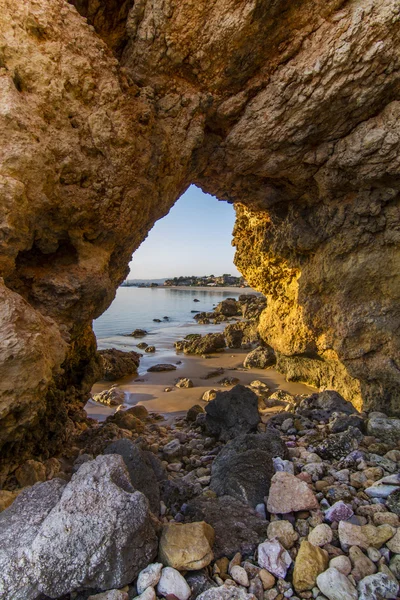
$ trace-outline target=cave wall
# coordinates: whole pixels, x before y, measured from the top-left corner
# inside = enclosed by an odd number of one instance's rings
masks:
[[[129,260],[157,219],[162,218],[191,182],[237,206],[238,221],[235,230],[236,264],[253,286],[267,294],[269,303],[262,320],[262,336],[276,348],[279,366],[292,377],[335,386],[356,403],[398,411],[400,363],[398,343],[399,181],[399,12],[396,0],[313,1],[227,0],[211,1],[139,0],[135,3],[110,0],[28,0],[23,3],[0,0],[0,187],[0,271],[5,289],[1,296],[4,314],[25,316],[8,319],[14,330],[0,340],[0,358],[4,374],[0,390],[0,442],[5,456],[45,451],[71,430],[96,372],[95,344],[90,329],[91,321],[106,309],[127,272]],[[27,375],[25,383],[13,385],[15,373],[23,373],[32,359],[41,381]],[[11,337],[19,350],[9,355]]]

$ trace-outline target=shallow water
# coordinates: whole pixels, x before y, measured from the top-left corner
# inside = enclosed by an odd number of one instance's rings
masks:
[[[154,343],[156,339],[158,347],[169,345],[181,336],[181,328],[196,327],[196,331],[203,333],[202,329],[209,329],[209,326],[198,326],[191,311],[209,311],[222,300],[229,297],[238,298],[241,293],[256,293],[248,289],[205,289],[149,288],[119,287],[116,297],[109,309],[98,319],[94,323],[94,331],[96,335],[99,348],[117,347],[121,349],[136,345],[140,339],[124,337],[138,327],[146,330],[152,335],[146,337],[146,343]],[[163,323],[154,323],[153,318],[161,319]],[[168,321],[164,320],[164,316],[170,317]],[[193,302],[196,298],[200,302]],[[219,330],[213,327],[213,331]]]
[[[262,370],[258,369],[244,370],[242,366],[247,351],[226,349],[223,353],[213,355],[211,359],[175,353],[174,342],[192,332],[203,334],[224,330],[226,323],[219,324],[197,325],[190,310],[212,311],[213,305],[228,297],[238,297],[244,290],[161,289],[131,288],[119,288],[116,299],[111,307],[95,322],[94,327],[100,349],[112,347],[127,351],[132,350],[138,351],[137,344],[143,341],[156,347],[156,352],[152,354],[143,353],[137,374],[126,377],[118,382],[119,387],[125,392],[125,406],[131,406],[139,403],[146,406],[148,410],[162,413],[168,420],[185,412],[194,404],[206,404],[200,399],[205,390],[215,387],[221,389],[217,382],[220,378],[205,380],[204,376],[211,370],[220,367],[225,368],[225,376],[236,376],[242,384],[247,385],[254,379],[261,379],[272,391],[279,388],[294,394],[311,393],[313,389],[300,383],[286,383],[284,376],[273,369]],[[89,401],[85,407],[89,415],[101,421],[114,412],[116,408],[111,408]],[[173,363],[177,371],[157,373],[148,373],[147,368],[160,362]],[[191,377],[195,387],[188,389],[179,389],[174,386],[177,377]],[[135,338],[125,335],[136,328],[144,328],[150,333],[143,338]],[[110,387],[111,383],[102,381],[95,384],[93,388],[93,394]],[[160,323],[153,323],[153,318],[162,318],[169,315],[171,321]],[[168,393],[164,391],[166,387],[172,387],[172,391]],[[194,303],[193,298],[198,298],[200,302]]]

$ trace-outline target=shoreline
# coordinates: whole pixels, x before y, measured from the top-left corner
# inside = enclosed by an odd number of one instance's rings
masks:
[[[211,292],[214,290],[219,291],[225,291],[230,293],[249,294],[254,294],[262,296],[263,294],[257,291],[252,288],[243,288],[232,286],[166,286],[160,286],[154,287],[148,286],[144,287],[136,286],[120,286],[118,287],[127,288],[132,287],[138,289],[142,289],[161,290],[159,289],[168,290],[197,291],[206,291]]]
[[[237,377],[240,384],[247,386],[254,380],[259,380],[266,384],[271,392],[281,389],[295,395],[315,393],[316,389],[303,383],[291,382],[286,381],[285,376],[272,367],[265,369],[244,369],[243,364],[244,359],[250,350],[232,349],[227,348],[224,352],[211,355],[211,358],[203,358],[199,355],[186,355],[182,353],[176,354],[173,347],[170,352],[163,354],[159,361],[155,360],[156,356],[152,355],[151,362],[143,356],[136,375],[128,376],[114,382],[100,381],[95,383],[91,393],[96,394],[110,387],[115,384],[126,393],[124,407],[129,408],[136,405],[144,405],[149,412],[157,412],[164,416],[168,423],[172,423],[176,418],[184,416],[193,405],[198,404],[204,407],[208,403],[201,399],[205,391],[212,389],[227,391],[235,386],[223,386],[217,383],[224,377]],[[89,400],[85,407],[88,416],[101,422],[116,411],[117,407],[109,407]],[[173,371],[155,373],[147,371],[148,365],[163,362],[174,364],[177,368]],[[187,377],[193,381],[193,388],[175,388],[176,378]],[[207,373],[218,368],[224,368],[224,373],[214,378],[204,379]],[[168,387],[172,387],[172,391],[168,392],[163,391]]]

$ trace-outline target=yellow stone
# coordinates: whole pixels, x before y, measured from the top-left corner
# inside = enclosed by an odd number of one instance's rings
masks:
[[[318,575],[325,571],[328,566],[328,554],[325,550],[313,545],[307,541],[303,541],[300,546],[296,559],[293,575],[293,584],[296,592],[301,592],[310,590],[315,586]]]
[[[159,559],[165,566],[169,566],[179,570],[199,570],[210,564],[214,557],[212,549],[215,537],[214,529],[208,524],[203,521],[185,524],[175,523],[170,523],[164,526],[163,529],[159,547]]]

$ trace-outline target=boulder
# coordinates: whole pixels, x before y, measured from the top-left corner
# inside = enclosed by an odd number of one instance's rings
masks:
[[[204,520],[212,526],[215,532],[214,554],[216,558],[227,557],[232,558],[239,551],[244,557],[253,554],[258,544],[266,539],[268,522],[259,516],[252,508],[229,496],[224,496],[217,498],[209,498],[200,496],[188,502],[185,512],[192,520]]]
[[[148,372],[163,372],[176,370],[178,368],[174,365],[165,363],[162,363],[154,365],[147,369]]]
[[[295,476],[289,473],[283,471],[275,473],[272,479],[267,504],[267,510],[273,514],[283,514],[305,510],[314,510],[319,508],[319,503],[313,492],[306,483]]]
[[[147,335],[149,333],[145,330],[141,329],[135,329],[132,333],[128,334],[129,336],[134,337],[143,337]]]
[[[127,410],[120,410],[109,416],[106,420],[107,423],[115,423],[119,428],[138,433],[143,433],[145,428],[143,421],[138,418],[131,413]]]
[[[101,392],[93,395],[92,399],[96,402],[110,406],[118,406],[124,404],[125,400],[125,395],[124,391],[120,389],[117,385],[113,385],[108,389]]]
[[[368,435],[376,437],[386,442],[394,443],[396,444],[400,439],[400,419],[385,417],[374,417],[370,418],[367,422],[367,431]]]
[[[354,450],[356,450],[359,446],[359,442],[362,440],[363,436],[358,428],[350,427],[344,432],[336,434],[331,434],[315,447],[315,452],[324,460],[330,461],[337,460],[344,458]]]
[[[135,374],[139,365],[141,355],[133,351],[129,352],[122,351],[112,348],[113,349],[100,350],[99,354],[101,358],[102,370],[102,379],[109,381],[115,381],[128,375]]]
[[[201,569],[209,565],[213,557],[212,547],[214,542],[215,536],[213,528],[208,524],[203,521],[184,524],[178,523],[167,523],[163,528],[159,546],[159,554],[160,560],[164,565],[169,566],[181,571],[193,571]]]
[[[227,348],[241,348],[244,336],[244,331],[242,323],[233,323],[226,326],[224,330],[224,334],[226,342]]]
[[[131,482],[135,490],[142,492],[147,497],[151,509],[154,514],[158,515],[160,510],[160,500],[159,477],[156,473],[164,470],[160,460],[150,452],[143,451],[131,441],[127,439],[121,439],[111,444],[105,449],[104,454],[119,454],[123,459],[126,467],[128,471]],[[154,464],[158,463],[156,472]]]
[[[135,405],[130,408],[125,410],[125,413],[130,414],[143,421],[144,421],[149,417],[149,413],[145,406],[141,405]]]
[[[90,589],[107,590],[120,588],[134,580],[140,570],[150,562],[157,552],[158,543],[146,498],[141,492],[133,490],[122,456],[98,456],[94,461],[85,462],[67,485],[57,479],[36,485],[20,495],[11,507],[0,514],[0,526],[2,541],[0,552],[0,588],[3,600],[33,600],[41,593],[54,598],[79,590]]]
[[[326,570],[328,566],[328,553],[324,550],[314,545],[307,541],[303,541],[300,546],[295,563],[293,575],[293,585],[297,593],[311,590],[315,587],[317,578],[320,574]]]
[[[193,382],[191,379],[184,377],[180,377],[175,384],[175,387],[180,388],[192,388],[193,386]]]
[[[311,418],[328,421],[333,413],[343,413],[347,415],[358,414],[358,413],[354,406],[343,398],[339,393],[333,390],[325,390],[325,391],[313,394],[308,397],[303,399],[299,407],[299,412]]]
[[[203,336],[188,341],[185,345],[183,349],[185,354],[210,354],[224,349],[226,345],[224,335],[221,333],[210,333]]]
[[[271,366],[275,364],[276,360],[275,353],[272,347],[268,345],[260,346],[251,351],[246,357],[243,364],[244,367],[249,369],[253,368],[260,369],[264,369]]]
[[[241,315],[241,306],[239,302],[233,298],[229,298],[222,300],[214,309],[214,313],[221,314],[225,316],[234,316]]]
[[[272,458],[278,454],[284,454],[288,451],[276,433],[272,431],[264,434],[249,434],[240,436],[227,443],[212,464],[210,488],[219,496],[229,495],[253,507],[263,502],[269,490],[271,479],[274,474],[274,470]]]
[[[204,414],[205,412],[204,408],[202,406],[198,405],[194,405],[187,411],[186,416],[186,420],[191,423],[196,421],[198,415],[200,414]]]
[[[0,514],[0,599],[5,600],[36,600],[40,593],[40,581],[35,580],[35,574],[30,555],[32,544],[41,529],[43,522],[59,501],[67,483],[60,479],[54,479],[50,481],[37,484],[22,491],[14,501],[12,505]]]
[[[237,385],[230,390],[225,392],[217,392],[215,399],[209,402],[205,408],[206,414],[205,426],[208,434],[215,436],[224,441],[231,439],[239,435],[256,431],[260,419],[258,411],[258,400],[256,394],[246,387],[242,385]]]

